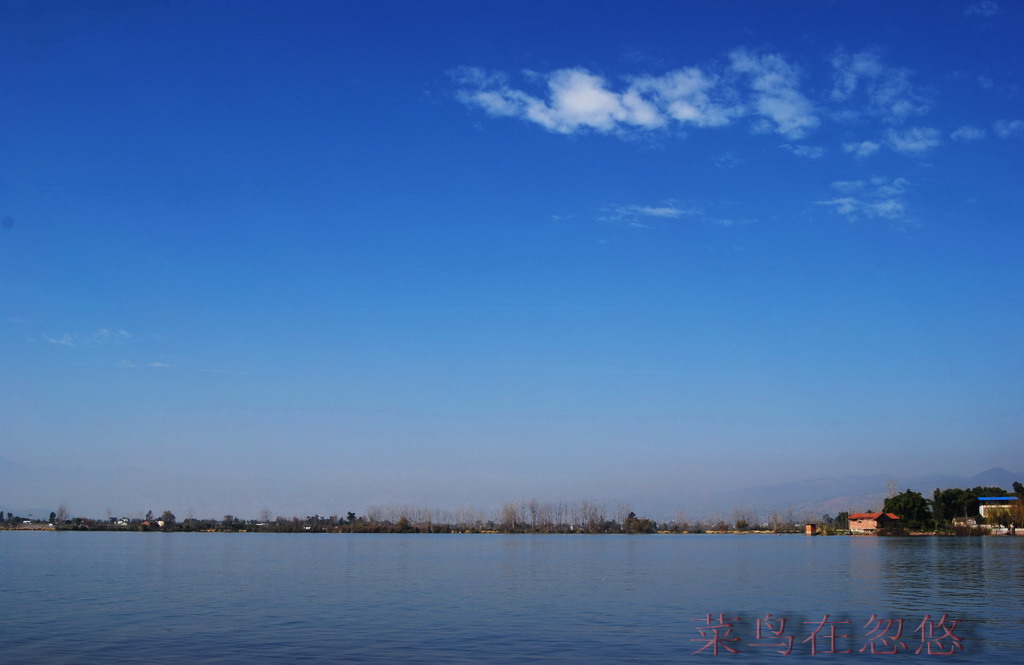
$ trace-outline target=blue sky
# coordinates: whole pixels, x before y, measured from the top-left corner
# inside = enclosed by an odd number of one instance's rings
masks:
[[[669,501],[679,492],[865,472],[903,476],[1023,467],[1024,319],[1022,13],[1015,2],[918,2],[454,3],[1,3],[0,242],[0,507],[67,504],[74,513],[173,511],[183,514],[332,513],[391,503],[484,507],[517,498],[606,500],[655,493]]]

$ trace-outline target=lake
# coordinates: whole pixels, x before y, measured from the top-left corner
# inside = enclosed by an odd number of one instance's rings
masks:
[[[786,662],[781,652],[791,646],[790,658],[813,657],[814,662],[853,663],[883,659],[858,650],[863,646],[898,650],[895,661],[932,661],[923,645],[956,651],[940,662],[1024,662],[1024,538],[807,537],[800,535],[655,535],[651,536],[499,535],[95,533],[0,531],[0,663],[589,663]]]

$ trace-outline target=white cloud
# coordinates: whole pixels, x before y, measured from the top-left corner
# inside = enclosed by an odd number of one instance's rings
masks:
[[[646,205],[630,205],[614,206],[603,209],[599,220],[608,222],[623,223],[638,227],[651,228],[642,220],[661,219],[676,219],[686,216],[700,215],[697,211],[682,208],[672,201],[667,201],[662,204],[654,206]]]
[[[743,113],[742,107],[729,101],[732,92],[720,84],[717,78],[695,67],[672,71],[660,77],[641,77],[634,79],[629,92],[639,96],[648,96],[666,116],[684,125],[689,124],[699,127],[712,127],[725,125]]]
[[[678,218],[686,214],[686,211],[673,206],[660,206],[656,207],[648,206],[634,206],[633,209],[639,214],[653,217],[672,218]]]
[[[799,139],[818,126],[820,122],[811,103],[798,89],[799,77],[796,69],[777,54],[754,55],[743,49],[738,49],[730,53],[732,71],[746,75],[753,93],[752,106],[763,119],[761,129],[767,131],[773,130],[791,139]]]
[[[455,83],[477,88],[502,87],[506,85],[507,81],[507,76],[500,72],[488,71],[480,67],[460,66],[450,71],[449,74]]]
[[[164,362],[158,361],[154,361],[149,363],[148,362],[148,366],[152,368],[168,368],[173,366]]]
[[[59,337],[42,336],[43,340],[52,344],[66,346],[82,346],[116,344],[121,344],[134,339],[134,335],[123,329],[100,328],[91,334],[71,333],[65,333]]]
[[[886,135],[889,146],[898,153],[913,154],[921,153],[936,147],[941,144],[940,133],[937,129],[924,127],[915,127],[900,131],[891,128]]]
[[[841,114],[845,117],[856,118],[863,114],[878,118],[890,124],[899,124],[911,116],[925,115],[930,107],[930,100],[910,83],[911,70],[884,65],[879,55],[871,50],[852,54],[840,50],[832,57],[833,73],[833,86],[830,97],[835,102],[846,103],[860,94],[866,98],[867,106],[864,111],[846,110]]]
[[[779,147],[792,153],[797,156],[810,159],[817,159],[823,157],[826,151],[825,148],[818,146],[785,144],[781,144]]]
[[[527,112],[531,119],[553,130],[568,133],[580,127],[592,127],[601,131],[610,131],[620,123],[650,128],[663,126],[664,121],[653,106],[629,90],[624,94],[618,94],[607,90],[605,80],[582,69],[568,69],[555,72],[548,80],[551,101],[550,106],[545,104],[531,104]]]
[[[889,197],[903,194],[908,184],[907,180],[903,178],[897,178],[890,180],[879,177],[874,177],[869,182],[870,186],[874,188],[874,193],[879,196]]]
[[[655,228],[657,220],[666,219],[680,219],[685,218],[699,223],[727,227],[742,224],[756,223],[756,220],[747,218],[740,219],[724,218],[713,216],[700,209],[691,207],[684,207],[674,200],[668,200],[659,205],[626,205],[612,206],[602,209],[597,219],[604,222],[646,229]]]
[[[985,138],[986,134],[985,130],[969,125],[965,125],[952,132],[950,135],[951,138],[958,141],[971,141]]]
[[[654,129],[666,125],[666,119],[653,104],[632,88],[620,93],[610,90],[605,79],[584,69],[564,69],[555,71],[546,77],[548,92],[547,101],[508,87],[501,76],[482,73],[475,68],[461,68],[452,74],[456,82],[472,88],[459,90],[457,96],[462,102],[479,107],[491,115],[516,117],[536,123],[551,131],[568,134],[583,130],[591,130],[604,133],[631,128]]]
[[[982,0],[979,2],[973,3],[965,7],[964,14],[968,16],[979,16],[987,18],[995,15],[999,13],[999,6],[991,0]]]
[[[999,120],[994,123],[993,128],[996,134],[1001,138],[1020,137],[1024,136],[1024,120]]]
[[[833,181],[830,186],[834,189],[842,193],[853,193],[861,190],[866,186],[866,181],[862,180],[855,180],[851,181]]]
[[[122,329],[113,330],[105,328],[101,328],[93,334],[93,341],[98,344],[107,343],[120,343],[132,339],[134,335]]]
[[[845,101],[851,97],[857,89],[863,79],[871,80],[879,78],[885,70],[877,55],[869,52],[864,52],[852,55],[848,54],[844,51],[838,51],[832,59],[834,85],[831,94],[832,99],[836,101]]]
[[[831,207],[835,213],[846,216],[850,221],[856,221],[862,218],[880,218],[892,220],[900,220],[906,217],[906,206],[903,195],[909,183],[903,178],[888,179],[875,176],[869,180],[835,181],[830,185],[840,196],[816,202],[817,204]]]
[[[846,153],[850,153],[859,158],[867,157],[877,152],[881,146],[875,142],[867,140],[860,142],[844,143],[843,148]]]
[[[457,87],[456,98],[493,116],[512,117],[535,123],[551,131],[566,134],[584,131],[624,133],[662,129],[669,126],[706,128],[726,126],[741,116],[760,117],[759,129],[776,132],[796,140],[820,124],[811,103],[798,89],[799,79],[796,70],[779,55],[752,55],[742,49],[731,53],[731,66],[721,76],[695,66],[670,71],[660,76],[640,76],[626,79],[624,85],[615,86],[603,77],[582,68],[564,68],[547,74],[525,73],[526,78],[540,84],[545,90],[533,93],[511,87],[505,75],[471,67],[461,67],[449,72]],[[749,84],[749,90],[740,91],[725,79],[735,82],[737,74]]]
[[[712,160],[715,166],[719,168],[734,168],[745,161],[737,157],[731,152],[728,151],[723,154],[714,156]]]
[[[466,104],[478,106],[491,115],[516,117],[536,123],[551,131],[567,134],[582,130],[608,132],[635,129],[649,130],[661,128],[673,122],[683,126],[712,127],[725,125],[744,112],[742,107],[728,101],[732,94],[717,78],[694,67],[669,72],[659,77],[647,76],[634,78],[620,91],[613,90],[604,78],[581,68],[560,69],[546,75],[534,74],[530,76],[547,85],[547,99],[508,87],[505,76],[488,73],[478,68],[463,67],[452,72],[453,81],[465,87],[457,91],[457,98]]]

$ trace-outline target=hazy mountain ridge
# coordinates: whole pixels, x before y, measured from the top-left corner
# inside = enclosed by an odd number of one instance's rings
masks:
[[[1024,481],[1024,473],[995,467],[970,476],[943,474],[904,477],[894,474],[813,478],[785,483],[748,487],[724,487],[711,492],[672,487],[660,491],[596,497],[613,517],[623,505],[640,515],[662,521],[678,519],[693,520],[723,518],[730,522],[737,509],[753,513],[763,521],[774,510],[784,515],[791,511],[795,519],[818,519],[824,514],[835,515],[842,511],[856,512],[880,510],[892,480],[897,491],[908,489],[920,492],[928,499],[936,488],[995,486],[1011,491],[1014,480]],[[0,488],[6,492],[0,499],[0,509],[35,518],[44,517],[64,501],[74,515],[101,518],[106,514],[105,505],[82,505],[77,497],[88,495],[91,487],[113,482],[115,476],[125,476],[123,471],[54,466],[46,468],[31,468],[0,458]],[[265,505],[254,499],[215,492],[198,480],[190,486],[175,484],[173,496],[150,490],[152,478],[144,472],[131,473],[132,500],[127,508],[115,506],[115,514],[138,515],[149,509],[157,511],[167,508],[183,512],[198,504],[197,514],[209,516],[230,512],[254,518],[258,508],[246,509],[245,505]],[[315,506],[308,510],[291,510],[287,501],[262,500],[272,511],[284,514],[310,514],[319,510],[323,514],[341,510],[365,511],[367,507],[356,501],[340,504],[310,486],[302,501]],[[44,481],[55,482],[63,490],[51,500],[38,492]],[[493,513],[505,501],[525,499],[513,496],[492,498],[493,506],[483,501],[477,507]],[[442,499],[436,503],[404,502],[431,508],[446,507]],[[536,496],[543,501],[551,498]]]
[[[904,477],[895,474],[816,478],[779,484],[744,488],[733,488],[709,494],[686,496],[676,508],[663,504],[669,497],[662,495],[657,499],[662,519],[673,519],[677,510],[682,510],[687,519],[730,518],[735,510],[753,510],[762,519],[775,510],[784,514],[790,511],[796,519],[817,518],[824,514],[835,515],[841,511],[860,512],[881,510],[890,482],[894,482],[897,493],[909,489],[930,498],[934,489],[992,486],[1011,491],[1013,482],[1019,480],[1024,483],[1024,473],[994,467],[970,476],[944,474]],[[638,505],[648,505],[642,496],[635,496],[630,498]]]

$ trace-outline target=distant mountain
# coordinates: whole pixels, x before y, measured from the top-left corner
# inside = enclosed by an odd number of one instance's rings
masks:
[[[651,515],[661,515],[660,519],[673,519],[677,510],[682,510],[687,519],[731,518],[735,509],[751,509],[762,519],[775,510],[784,514],[791,512],[796,519],[816,519],[825,513],[834,516],[840,512],[864,512],[881,510],[892,475],[872,475],[864,476],[815,478],[774,485],[732,488],[714,493],[677,496],[632,496],[626,498],[637,507],[652,506]],[[934,489],[961,487],[992,486],[1011,491],[1013,482],[1017,480],[1024,482],[1024,473],[1015,473],[1002,468],[992,468],[972,476],[932,475],[895,479],[898,493],[909,489],[930,498]]]
[[[1008,491],[1012,491],[1013,482],[1017,481],[1024,482],[1024,474],[1018,473],[1013,473],[1005,469],[996,467],[987,470],[969,478],[970,487],[985,486],[1001,487]]]

